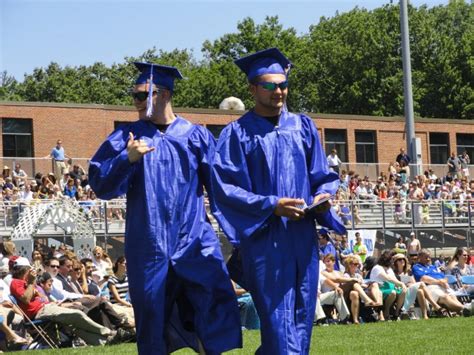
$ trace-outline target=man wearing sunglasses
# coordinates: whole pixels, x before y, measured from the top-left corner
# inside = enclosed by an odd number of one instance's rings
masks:
[[[309,350],[315,307],[318,273],[318,252],[314,217],[327,228],[336,230],[340,233],[345,231],[343,226],[335,220],[329,209],[329,203],[311,218],[305,215],[304,207],[336,193],[339,183],[338,175],[329,171],[325,154],[321,146],[316,128],[311,119],[305,115],[289,113],[284,105],[288,94],[288,74],[291,63],[278,49],[272,48],[238,59],[235,63],[247,76],[250,91],[255,101],[255,107],[237,120],[228,125],[222,132],[217,145],[213,173],[214,196],[218,208],[217,219],[232,243],[239,247],[242,264],[243,278],[235,281],[251,292],[261,321],[261,345],[257,354],[308,354]],[[229,265],[229,270],[239,270],[238,266]]]
[[[90,185],[99,198],[106,200],[127,194],[127,212],[125,246],[131,302],[134,310],[137,333],[137,345],[140,354],[167,354],[181,347],[191,347],[199,351],[196,333],[204,351],[210,354],[221,353],[241,346],[241,332],[238,306],[220,249],[219,242],[207,217],[204,202],[204,186],[211,196],[210,174],[215,142],[210,132],[204,128],[174,114],[171,101],[174,88],[174,80],[183,78],[177,68],[147,63],[134,63],[141,72],[132,91],[135,106],[138,111],[139,121],[122,126],[110,135],[91,160],[89,173]]]

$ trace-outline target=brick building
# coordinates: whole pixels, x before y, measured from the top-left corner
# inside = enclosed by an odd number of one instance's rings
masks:
[[[46,157],[58,138],[62,139],[67,154],[72,157],[89,158],[109,133],[122,122],[133,121],[137,118],[133,107],[121,106],[20,102],[0,102],[0,117],[2,121],[0,128],[0,155],[6,162],[8,157]],[[368,165],[376,163],[386,164],[394,160],[401,147],[405,147],[404,117],[382,117],[329,114],[310,114],[316,123],[326,150],[336,148],[342,161]],[[423,119],[419,118],[416,121],[416,137],[421,139],[422,159],[425,166],[437,164],[445,165],[450,152],[460,152],[466,149],[472,159],[474,155],[474,120]],[[175,112],[196,123],[205,125],[217,136],[223,126],[239,117],[244,112],[213,109],[197,109],[175,108]]]

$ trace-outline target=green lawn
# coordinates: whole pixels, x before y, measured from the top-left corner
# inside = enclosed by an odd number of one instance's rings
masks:
[[[409,321],[368,324],[357,326],[353,325],[345,326],[340,325],[325,327],[316,327],[313,332],[311,354],[333,354],[337,353],[356,354],[396,354],[473,354],[474,317],[470,318],[440,319],[434,319],[426,321]],[[16,352],[15,354],[36,354],[40,355],[59,354],[75,354],[79,355],[94,354],[107,355],[132,354],[136,353],[135,343],[122,345],[101,347],[89,347],[78,349],[70,349]],[[259,344],[259,331],[244,331],[244,349],[226,353],[229,354],[253,354]],[[181,355],[195,353],[188,350],[182,350],[175,353]]]

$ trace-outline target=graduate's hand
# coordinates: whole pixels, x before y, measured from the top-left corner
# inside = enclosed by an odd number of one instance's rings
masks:
[[[316,212],[314,213],[321,213],[325,212],[329,210],[331,206],[329,201],[326,201],[316,207],[314,211]],[[313,201],[313,204],[317,203],[320,199],[323,199],[328,197],[331,195],[328,193],[324,193],[316,196]]]
[[[305,214],[303,210],[295,206],[304,204],[306,202],[302,199],[284,198],[279,199],[276,207],[274,211],[275,215],[288,218],[292,220],[299,220],[303,218]]]
[[[135,140],[132,132],[130,132],[129,135],[129,140],[127,144],[127,148],[128,158],[130,162],[130,163],[134,163],[141,159],[144,155],[151,152],[155,150],[155,149],[156,148],[152,147],[151,148],[147,146],[146,142],[140,139],[139,140]]]

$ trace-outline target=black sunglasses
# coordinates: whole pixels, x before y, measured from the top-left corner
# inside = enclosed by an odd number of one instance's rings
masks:
[[[58,268],[61,266],[57,265],[50,265],[51,268]]]
[[[74,271],[78,272],[76,271],[81,271],[81,268],[74,268]]]
[[[139,101],[143,101],[147,99],[148,95],[148,91],[140,91],[138,92],[131,92],[131,95],[133,99]],[[152,91],[152,93],[157,93],[156,89],[155,91]]]
[[[270,91],[275,91],[277,87],[281,89],[281,90],[285,90],[288,86],[288,81],[284,81],[279,83],[269,82],[258,82],[257,85],[259,85],[264,89]]]

